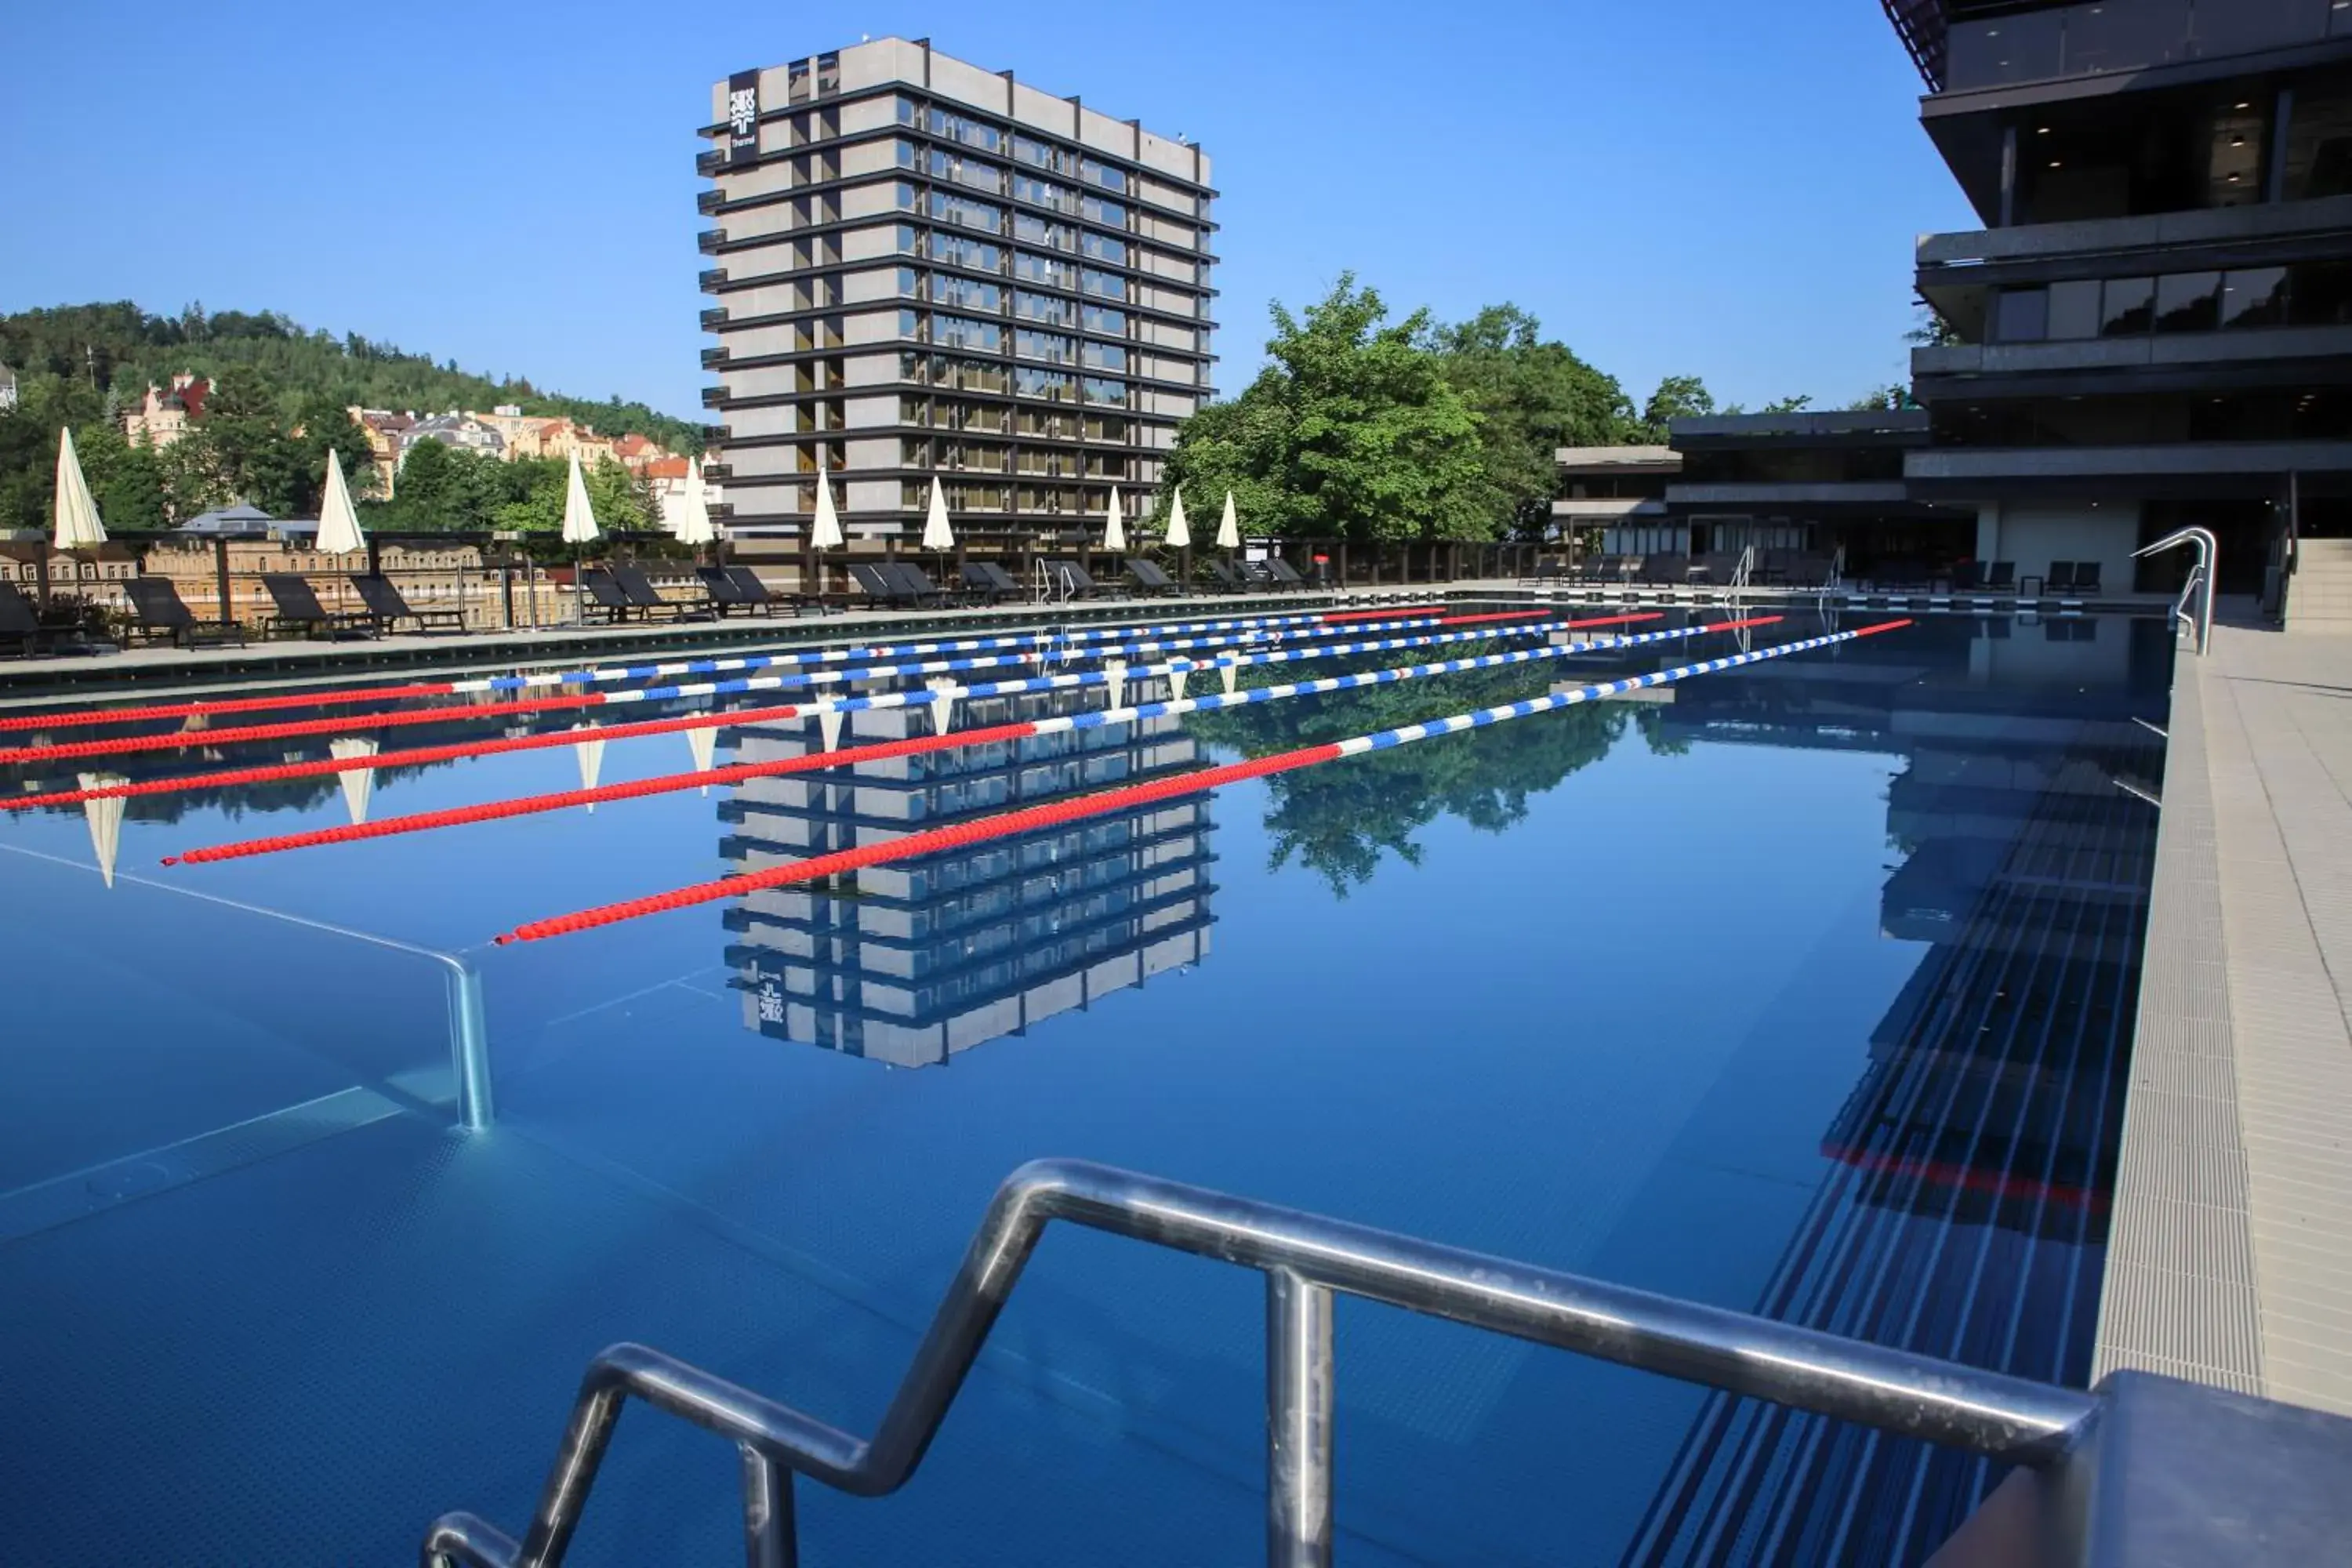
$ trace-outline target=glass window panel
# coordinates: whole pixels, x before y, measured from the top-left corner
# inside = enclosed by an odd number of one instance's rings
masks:
[[[2104,289],[2101,333],[2105,336],[2135,335],[2150,331],[2155,310],[2155,280],[2152,277],[2105,280]]]
[[[2004,342],[2039,342],[2048,336],[2048,294],[2043,288],[2001,289],[1996,297],[1994,341]]]
[[[2290,321],[2297,325],[2329,325],[2352,324],[2352,266],[2339,262],[2297,266],[2291,269],[2288,308]]]
[[[1066,289],[1071,287],[1074,270],[1070,263],[1053,258],[1039,256],[1025,252],[1016,252],[1014,271],[1017,278],[1029,281]]]
[[[1124,301],[1128,296],[1128,281],[1120,276],[1087,268],[1080,273],[1079,286],[1082,291],[1098,297]]]
[[[1124,242],[1099,234],[1087,233],[1082,237],[1080,247],[1084,254],[1096,259],[1124,266],[1129,261],[1129,250]]]
[[[2102,284],[2096,279],[2052,284],[2048,289],[2047,336],[2052,342],[2087,339],[2100,335]]]
[[[2219,323],[2218,307],[2221,276],[2219,272],[2167,275],[2158,280],[2155,325],[2158,331],[2166,333],[2215,331]]]
[[[2283,324],[2286,319],[2286,270],[2284,267],[2231,271],[2223,275],[2220,322],[2224,327],[2247,327]]]

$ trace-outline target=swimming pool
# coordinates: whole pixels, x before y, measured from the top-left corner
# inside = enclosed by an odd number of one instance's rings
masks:
[[[363,706],[268,712],[313,731],[229,742],[242,717],[205,718],[184,749],[9,764],[7,790],[295,764],[488,740],[561,742],[428,763],[11,813],[0,824],[10,1024],[0,1083],[0,1342],[10,1347],[0,1501],[30,1562],[407,1562],[433,1515],[462,1505],[514,1528],[527,1516],[586,1359],[624,1337],[662,1346],[855,1431],[871,1427],[996,1183],[1031,1156],[1078,1155],[2050,1379],[2086,1375],[2156,812],[2128,789],[2156,790],[2170,642],[2160,622],[1925,617],[1895,632],[845,874],[762,888],[540,942],[488,944],[528,922],[868,843],[1681,663],[1844,630],[1805,612],[1774,625],[796,772],[394,837],[163,869],[163,856],[224,842],[823,752],[820,725],[795,718],[603,740],[570,708],[372,731]],[[1989,1480],[1971,1462],[1709,1399],[1698,1391],[1349,1301],[1339,1309],[1339,1516],[1348,1562],[1524,1563],[1917,1558]],[[1088,1234],[1049,1236],[921,1473],[879,1502],[801,1489],[807,1563],[1239,1563],[1261,1552],[1262,1300],[1254,1277]],[[573,1562],[719,1561],[740,1551],[734,1468],[721,1443],[643,1414],[625,1421]],[[1429,659],[1549,648],[1577,635],[1517,622],[1460,643],[1244,668],[1236,689]],[[446,984],[435,958],[458,952],[479,976],[491,1080],[477,1132],[461,1132]],[[960,703],[959,729],[1079,717],[1106,704],[1097,683]],[[856,688],[911,699],[844,715],[844,747],[928,735],[923,675]],[[795,688],[633,703],[607,727],[789,703]],[[1033,679],[1024,663],[956,679]]]

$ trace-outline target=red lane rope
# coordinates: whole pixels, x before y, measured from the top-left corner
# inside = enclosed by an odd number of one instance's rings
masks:
[[[50,730],[227,713],[352,704],[373,700],[388,700],[453,694],[449,682],[423,682],[345,692],[307,692],[117,709],[77,710],[50,714],[26,713],[0,717],[0,732]]]
[[[1339,744],[1334,742],[1173,776],[1093,795],[1076,797],[953,826],[917,833],[782,866],[526,924],[496,939],[498,945],[541,940],[780,886],[818,879],[891,860],[927,854],[994,837],[1004,837],[1210,790],[1244,779],[1268,775],[1333,760],[1341,754]]]
[[[162,735],[119,737],[45,746],[0,750],[0,765],[79,759],[327,734],[344,735],[362,730],[499,718],[544,711],[572,710],[604,705],[604,693],[583,693],[564,696],[372,714],[357,714],[215,730],[182,731]]]
[[[690,788],[829,768],[1034,736],[1035,721],[1020,721],[766,761],[438,810],[193,849],[162,861],[166,866],[211,863],[313,847],[341,844],[647,796]],[[594,738],[610,738],[618,731],[600,729]]]
[[[997,815],[778,866],[527,923],[494,939],[498,946],[542,940],[862,868],[866,866],[912,858],[1216,789],[1229,784],[1330,762],[1348,754],[1345,742],[1334,742]],[[1848,639],[1894,630],[1914,624],[1906,617],[1843,634]]]
[[[205,864],[305,848],[355,842],[710,786],[1031,737],[1037,734],[1036,721],[1017,721],[1006,724],[915,737],[759,763],[745,763],[389,817],[192,849],[163,859],[163,865]],[[1722,623],[1706,629],[1726,631],[1776,623],[1783,617],[1774,616]],[[598,728],[598,739],[626,738],[629,726]],[[758,722],[759,714],[703,720],[705,723]],[[296,763],[310,771],[331,771],[337,763]],[[574,732],[554,738],[573,744],[585,737]],[[67,796],[38,797],[52,804],[68,804]],[[1620,616],[1612,620],[1658,618],[1654,616]]]
[[[13,797],[0,795],[0,812],[70,805],[92,800],[141,796],[206,788],[242,786],[351,772],[435,763],[481,755],[576,745],[586,740],[622,740],[685,731],[786,721],[806,716],[804,705],[795,704],[597,726],[592,733],[572,731],[383,752],[366,757],[318,759]]]

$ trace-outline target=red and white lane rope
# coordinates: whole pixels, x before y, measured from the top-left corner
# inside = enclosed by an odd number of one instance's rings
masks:
[[[1263,777],[1487,725],[1888,632],[1913,624],[1904,618],[1508,704],[1009,812],[576,912],[526,923],[495,940],[500,944],[543,940],[742,895],[1110,814]]]
[[[192,849],[163,860],[166,865],[202,864],[409,834],[806,772],[1145,720],[1568,657],[1606,647],[1624,647],[1774,624],[1780,616],[1767,616],[1631,636],[1607,644],[1585,642],[1348,674],[1223,694],[1179,699],[916,737],[800,756],[744,763],[314,829]]]

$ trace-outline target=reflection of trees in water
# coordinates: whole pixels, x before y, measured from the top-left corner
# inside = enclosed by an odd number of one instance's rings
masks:
[[[174,825],[196,811],[216,812],[235,822],[251,815],[309,811],[337,796],[341,786],[337,773],[323,774],[257,784],[127,797],[123,801],[125,821]],[[55,776],[37,771],[8,770],[18,776],[0,779],[0,786],[22,790],[28,782],[45,790],[68,790],[78,787],[78,776],[71,773]],[[378,786],[456,764],[446,763],[400,765],[373,770]],[[168,770],[153,769],[134,773],[107,765],[117,759],[98,758],[86,765],[93,772],[142,779],[170,776]],[[267,766],[268,763],[257,757],[248,761],[206,762],[199,771],[241,766]],[[43,809],[79,816],[84,807],[78,804]]]
[[[1265,781],[1272,800],[1265,821],[1274,839],[1273,868],[1296,860],[1322,878],[1338,897],[1369,881],[1386,853],[1418,865],[1423,851],[1412,836],[1441,816],[1451,816],[1481,831],[1502,832],[1525,818],[1529,799],[1604,756],[1632,724],[1657,749],[1654,715],[1614,703],[1593,703],[1277,775]],[[1188,731],[1213,746],[1250,757],[1324,742],[1546,694],[1559,672],[1549,667],[1508,667],[1192,715]],[[1248,671],[1244,685],[1272,684],[1288,677],[1276,669]]]

